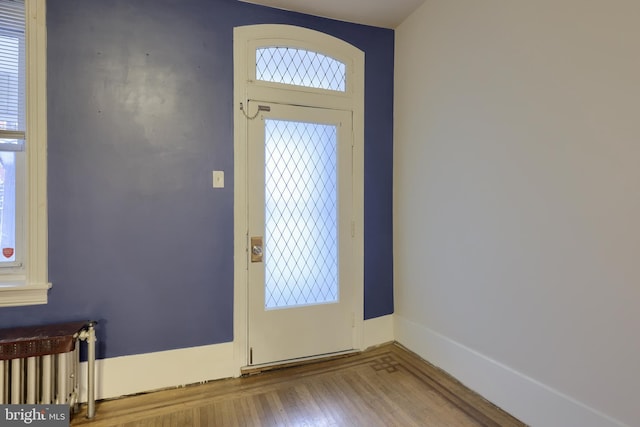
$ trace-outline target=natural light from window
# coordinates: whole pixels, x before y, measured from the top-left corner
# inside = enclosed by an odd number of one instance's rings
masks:
[[[23,149],[24,121],[24,24],[23,19],[16,18],[9,24],[0,23],[0,131],[11,131],[13,135],[7,132],[0,134],[0,266],[6,265],[10,266],[15,264],[16,260],[16,167],[17,153]]]
[[[337,126],[330,125],[267,119],[265,123],[265,257],[265,308],[269,309],[336,302],[338,298],[338,235],[337,212]]]
[[[256,76],[258,80],[336,91],[345,92],[346,82],[346,69],[345,64],[332,58],[319,53],[290,47],[265,47],[256,50]]]

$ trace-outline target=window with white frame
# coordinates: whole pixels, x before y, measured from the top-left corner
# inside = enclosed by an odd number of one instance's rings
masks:
[[[46,55],[45,0],[0,0],[0,306],[39,304],[47,302],[47,291],[50,286],[47,275],[46,153]]]

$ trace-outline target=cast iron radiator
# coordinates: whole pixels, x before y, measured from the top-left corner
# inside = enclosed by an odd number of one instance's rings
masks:
[[[68,404],[73,412],[77,412],[79,395],[79,341],[86,341],[88,364],[87,387],[87,418],[92,418],[95,414],[95,321],[84,321],[31,327],[19,327],[0,330],[0,404]]]

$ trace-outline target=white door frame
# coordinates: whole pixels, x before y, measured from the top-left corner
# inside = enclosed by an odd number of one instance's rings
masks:
[[[364,316],[364,83],[364,52],[341,40],[323,33],[295,26],[266,24],[238,27],[234,28],[234,247],[234,359],[238,369],[248,365],[248,291],[248,256],[247,183],[247,115],[252,116],[256,111],[246,111],[248,98],[295,104],[349,110],[353,112],[353,214],[354,218],[353,231],[355,237],[353,265],[354,288],[356,293],[354,329],[354,349],[362,349]],[[255,81],[255,47],[275,45],[293,46],[322,53],[337,59],[346,64],[347,76],[346,92],[333,94],[323,90],[288,86],[284,91],[285,85]]]

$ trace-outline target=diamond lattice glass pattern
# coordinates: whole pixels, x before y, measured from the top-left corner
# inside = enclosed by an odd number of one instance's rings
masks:
[[[337,127],[329,125],[265,119],[265,308],[270,309],[336,302],[338,298],[337,195]]]
[[[259,80],[322,89],[345,92],[346,70],[345,64],[325,55],[315,52],[288,47],[269,47],[256,49],[256,78]]]

